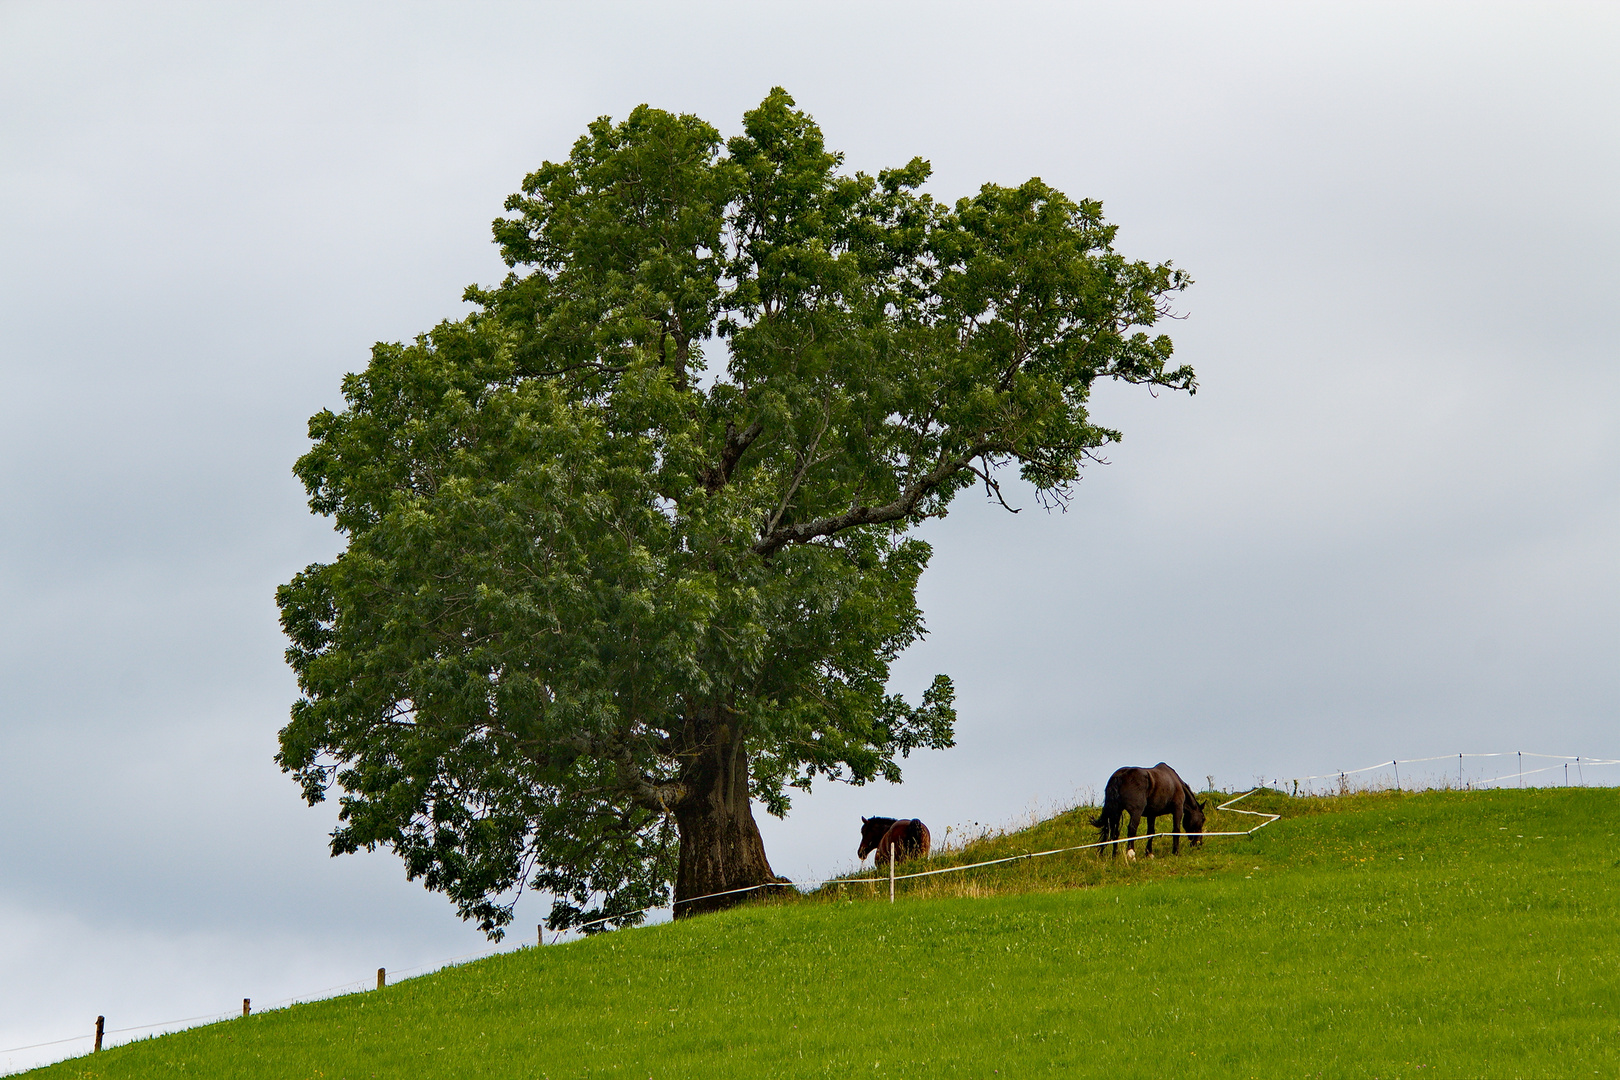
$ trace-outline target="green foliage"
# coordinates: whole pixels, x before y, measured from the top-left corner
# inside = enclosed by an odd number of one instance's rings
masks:
[[[346,1076],[727,1077],[1093,1075],[1422,1077],[1614,1075],[1620,1068],[1620,922],[1620,873],[1614,868],[1620,809],[1612,790],[1549,790],[1375,795],[1311,801],[1268,797],[1263,808],[1293,814],[1249,839],[1217,839],[1182,857],[1103,865],[1091,854],[1052,857],[1045,883],[1017,878],[1031,862],[984,871],[983,886],[1042,889],[1063,873],[1102,875],[1096,887],[992,896],[761,905],[555,947],[530,948],[367,993],[221,1023],[63,1063],[40,1072],[42,1078],[200,1075],[241,1077]],[[1035,835],[1013,834],[988,843],[1039,849],[1073,824],[1060,816]]]
[[[1168,367],[1170,340],[1147,333],[1188,279],[1177,269],[1122,258],[1096,202],[1074,202],[1037,179],[942,206],[920,190],[930,171],[921,159],[875,176],[844,174],[814,122],[777,89],[727,142],[706,122],[641,106],[620,124],[596,121],[567,158],[529,174],[493,231],[512,273],[497,287],[467,289],[478,311],[404,344],[378,344],[366,371],[344,379],[345,410],[311,419],[312,448],[296,465],[315,512],[331,516],[348,543],[340,558],[308,568],[277,593],[300,691],[277,758],[314,802],[342,790],[333,853],[390,845],[417,877],[497,937],[522,887],[552,892],[554,927],[665,903],[680,851],[672,813],[700,814],[732,745],[741,746],[747,793],[778,815],[817,778],[896,780],[910,750],[952,744],[953,686],[941,675],[916,706],[886,691],[890,662],[924,632],[914,593],[930,549],[906,533],[976,482],[999,495],[998,473],[1014,463],[1045,499],[1063,500],[1085,461],[1118,434],[1091,423],[1086,400],[1097,377],[1193,390],[1191,369]],[[725,353],[711,372],[704,347]]]

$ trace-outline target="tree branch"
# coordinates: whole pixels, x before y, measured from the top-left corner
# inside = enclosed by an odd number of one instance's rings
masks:
[[[972,459],[991,449],[989,445],[972,447],[962,454],[942,462],[932,470],[912,483],[893,502],[877,507],[857,506],[842,514],[810,522],[781,527],[769,532],[750,548],[754,553],[768,557],[788,544],[800,544],[859,525],[884,523],[909,517],[927,496],[942,482],[968,466]]]
[[[707,490],[713,493],[728,483],[742,455],[764,431],[763,421],[756,420],[740,433],[733,424],[728,423],[725,446],[722,451],[720,462],[713,468],[706,471],[702,479]]]
[[[831,410],[831,401],[829,397],[825,403],[823,420],[810,446],[800,457],[800,463],[796,474],[784,495],[777,509],[770,519],[765,530],[768,535],[776,530],[790,505],[793,497],[801,486],[810,467],[816,463],[815,454],[821,440],[830,424]]]
[[[999,482],[991,476],[988,467],[982,470],[969,464],[964,467],[981,479],[985,485],[987,495],[993,495],[1002,506],[1011,513],[1016,514],[1020,512],[1020,508],[1011,507],[1005,500]]]
[[[620,789],[633,801],[647,809],[667,812],[690,794],[688,786],[678,781],[659,782],[649,779],[637,765],[628,745],[621,743],[611,747],[603,740],[592,737],[591,742],[595,744],[596,756],[611,763]]]
[[[657,811],[668,811],[690,794],[688,786],[678,781],[658,781],[647,777],[637,765],[628,744],[581,732],[574,732],[552,741],[552,746],[573,752],[571,757],[592,757],[612,767],[613,782],[610,788],[598,789],[597,794],[620,793],[644,808]],[[531,761],[543,768],[558,763],[558,755],[521,742],[520,746]]]

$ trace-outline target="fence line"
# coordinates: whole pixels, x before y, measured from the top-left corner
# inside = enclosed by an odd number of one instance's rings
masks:
[[[1290,781],[1337,780],[1401,764],[1417,764],[1473,758],[1526,757],[1553,760],[1555,764],[1485,780],[1469,781],[1474,785],[1496,784],[1556,769],[1568,763],[1579,767],[1620,765],[1620,758],[1593,758],[1582,756],[1552,755],[1517,751],[1475,754],[1440,755],[1413,759],[1395,759],[1352,770],[1285,778]],[[1023,860],[1104,847],[1113,843],[1126,843],[1126,838],[1015,855],[981,862],[891,876],[895,882],[952,873]],[[1134,839],[1189,837],[1251,836],[1282,816],[1232,806],[1259,789],[1252,789],[1219,805],[1217,809],[1267,818],[1249,830],[1196,833],[1187,832],[1143,834]],[[799,883],[769,882],[677,901],[686,904],[769,888],[814,887],[840,882],[878,880],[844,876]],[[146,1031],[202,1021],[216,1022],[237,1017],[234,1010],[107,1030],[107,1035]],[[342,991],[362,990],[369,984],[364,980],[355,980],[311,994],[281,999],[265,1007],[265,1011],[320,1000]],[[495,948],[401,969],[396,974],[440,969],[460,961],[514,951]],[[1,1050],[0,1055],[94,1039],[94,1034],[86,1034]],[[576,930],[658,910],[661,906],[624,912],[579,924],[569,929]]]
[[[363,991],[371,984],[367,979],[350,981],[310,993],[282,998],[261,1007],[257,1012],[267,1012],[297,1004],[311,1003],[347,992]],[[174,1025],[201,1022],[217,1022],[236,1018],[241,1015],[236,1009],[202,1015],[154,1022],[123,1028],[105,1030],[104,1035],[122,1034],[140,1031],[149,1031]],[[516,951],[496,947],[398,970],[392,975],[407,975],[412,972],[422,972],[439,969],[461,961]],[[45,1042],[0,1050],[1,1055],[96,1038],[93,1032]]]
[[[1126,843],[1126,839],[1021,854],[959,866],[893,876],[892,880],[897,881],[963,871],[1027,859],[1102,847],[1109,843]],[[680,901],[690,903],[774,887],[810,887],[852,880],[846,876],[801,883],[773,882],[709,894]],[[1237,809],[1235,813],[1253,814],[1267,819],[1249,830],[1196,833],[1177,832],[1150,834],[1156,838],[1237,836],[1248,836],[1279,819],[1280,815]],[[105,1031],[108,1035],[158,1029],[172,1025],[202,1021],[216,1022],[237,1017],[234,1010]],[[264,1007],[267,1011],[293,1004],[319,1000],[334,992],[352,988],[362,989],[368,984],[363,980],[356,980],[308,995],[283,999]],[[448,959],[401,970],[397,974],[431,968],[438,969],[461,960],[500,953],[501,949],[466,954]],[[87,1034],[25,1046],[0,1050],[0,1055],[95,1038]],[[571,928],[576,929],[661,909],[650,907],[606,917]],[[1216,808],[1223,809],[1253,793],[1252,789]],[[1148,833],[1134,839],[1148,839]]]
[[[120,1029],[106,1029],[102,1034],[107,1035],[118,1034],[164,1027],[174,1024],[191,1023],[199,1021],[215,1021],[235,1017],[235,1012],[223,1012],[170,1020]],[[76,1041],[96,1038],[94,1033],[87,1034],[2,1050],[0,1054],[7,1054],[56,1045],[60,1045]]]
[[[1134,838],[1122,838],[1035,852],[1031,852],[973,863],[899,875],[890,874],[890,880],[898,881],[958,872],[1027,859],[1099,848],[1115,843],[1125,843]],[[678,900],[676,904],[690,904],[710,899],[771,888],[811,888],[829,884],[871,880],[876,883],[878,879],[854,878],[845,875],[831,878],[801,882],[770,882]],[[1191,833],[1187,832],[1166,832],[1138,835],[1135,839],[1188,837],[1197,838],[1232,836],[1249,836],[1279,819],[1281,815],[1233,808],[1232,812],[1264,817],[1268,819],[1248,830]],[[628,911],[579,924],[573,930],[660,910],[660,906]],[[1259,789],[1252,789],[1227,801],[1215,809],[1224,810]]]
[[[1517,751],[1505,752],[1439,755],[1412,759],[1390,759],[1357,769],[1343,770],[1322,774],[1292,776],[1281,778],[1289,781],[1336,780],[1401,764],[1415,764],[1442,761],[1461,761],[1468,758],[1530,757],[1583,766],[1620,765],[1620,759],[1545,754]],[[1560,767],[1556,764],[1539,769],[1515,771],[1513,777],[1548,771]],[[1499,777],[1488,780],[1474,781],[1478,783],[1499,783],[1510,777]]]
[[[1226,836],[1249,836],[1279,819],[1281,815],[1235,809],[1231,812],[1261,816],[1267,819],[1249,830],[1191,833],[1183,832],[1155,833],[1031,853],[1027,853],[983,862],[895,876],[894,881],[931,876],[1048,855],[1106,847],[1111,844],[1127,843],[1134,839],[1186,837],[1200,838]],[[1254,794],[1252,789],[1217,807],[1217,811],[1229,809],[1233,803]],[[841,879],[830,879],[816,884],[825,884]]]

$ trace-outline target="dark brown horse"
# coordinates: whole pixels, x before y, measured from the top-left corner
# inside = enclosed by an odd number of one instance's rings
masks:
[[[862,837],[857,856],[864,860],[868,853],[876,852],[875,863],[879,865],[890,858],[897,863],[926,856],[930,849],[931,838],[926,825],[917,819],[897,819],[885,817],[862,817]]]
[[[1128,858],[1135,858],[1134,842],[1139,822],[1145,817],[1147,821],[1147,853],[1151,858],[1156,817],[1169,813],[1173,818],[1172,853],[1178,855],[1180,833],[1202,833],[1205,823],[1205,804],[1198,801],[1191,789],[1167,763],[1161,762],[1152,768],[1123,767],[1115,771],[1107,782],[1101,814],[1091,823],[1102,830],[1102,838],[1114,856],[1118,855],[1121,815],[1129,811],[1130,821],[1126,844]],[[1193,835],[1192,844],[1201,844],[1202,837]]]

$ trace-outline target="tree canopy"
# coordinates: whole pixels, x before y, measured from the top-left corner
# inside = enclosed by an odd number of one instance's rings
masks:
[[[312,804],[341,789],[334,854],[382,845],[495,936],[525,886],[552,894],[551,927],[636,919],[638,909],[675,900],[677,916],[731,901],[714,894],[773,881],[749,800],[779,815],[816,780],[899,780],[899,760],[914,749],[952,745],[953,687],[941,674],[915,704],[887,691],[889,664],[924,632],[914,593],[930,549],[910,533],[974,484],[995,497],[1012,466],[1045,501],[1066,501],[1083,465],[1119,434],[1091,421],[1088,394],[1098,378],[1193,391],[1193,371],[1170,366],[1171,340],[1149,332],[1189,279],[1170,265],[1120,256],[1098,202],[1074,201],[1037,179],[944,204],[922,190],[931,170],[921,158],[874,175],[846,171],[812,119],[778,88],[725,140],[704,120],[641,106],[620,123],[596,120],[566,158],[530,173],[493,230],[510,273],[499,285],[466,290],[475,311],[406,343],[378,343],[366,370],[343,380],[346,409],[311,418],[312,447],[295,466],[316,513],[331,516],[348,546],[333,562],[308,566],[276,595],[301,691],[277,754]]]

